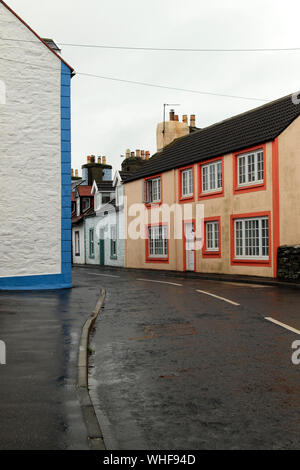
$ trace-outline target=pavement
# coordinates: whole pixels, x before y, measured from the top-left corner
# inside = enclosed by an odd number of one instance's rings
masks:
[[[126,271],[118,269],[84,267],[74,269],[85,272],[85,279],[98,280],[107,291],[105,306],[98,318],[91,345],[94,350],[90,371],[90,392],[102,430],[107,450],[234,449],[300,449],[299,399],[300,395],[300,366],[292,363],[292,342],[300,338],[300,290],[282,287],[191,279],[161,275],[155,272]],[[281,324],[265,319],[270,317]]]
[[[88,449],[87,432],[83,419],[76,389],[77,381],[77,361],[79,344],[82,326],[94,308],[99,297],[101,285],[99,278],[88,279],[83,271],[74,272],[72,290],[8,293],[0,292],[0,340],[5,341],[7,350],[7,365],[0,365],[0,450],[41,450]]]

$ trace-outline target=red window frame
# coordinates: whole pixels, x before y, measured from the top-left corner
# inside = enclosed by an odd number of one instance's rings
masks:
[[[262,190],[266,190],[266,177],[267,173],[266,162],[266,144],[263,144],[255,146],[233,153],[233,193],[238,194],[256,191]],[[257,150],[262,148],[263,150],[264,176],[264,180],[263,183],[252,184],[245,186],[239,186],[238,181],[238,157],[249,152]]]
[[[221,223],[221,219],[220,215],[215,217],[209,217],[204,219],[204,235],[203,239],[204,241],[202,251],[202,257],[205,258],[221,258],[222,248],[222,236]],[[207,250],[207,243],[206,226],[208,222],[218,222],[219,226],[219,249],[215,251],[211,251]]]
[[[220,197],[224,197],[224,156],[221,156],[216,158],[210,159],[203,161],[198,164],[198,171],[199,175],[198,179],[199,183],[199,187],[198,200],[204,200],[212,198]],[[205,165],[216,162],[217,161],[221,161],[222,163],[222,189],[217,191],[213,191],[205,193],[202,193],[202,167]]]
[[[178,169],[178,178],[179,196],[179,203],[192,202],[195,200],[195,169],[194,165],[189,165]],[[192,169],[193,175],[193,195],[191,196],[183,196],[182,191],[182,172],[185,170],[189,170],[187,169]]]
[[[143,183],[143,192],[144,192],[144,188],[145,182],[153,179],[160,178],[161,186],[160,191],[161,189],[161,197],[159,202],[149,202],[151,203],[144,202],[145,206],[149,209],[149,208],[156,207],[161,205],[163,200],[163,193],[162,174],[157,174],[152,176],[144,178]],[[143,194],[143,199],[144,197],[144,193]]]
[[[182,223],[183,244],[183,271],[186,271],[186,243],[185,228],[185,224],[188,223],[193,223],[194,227],[194,234],[195,232],[194,239],[195,248],[194,251],[194,272],[196,272],[197,271],[196,266],[196,259],[197,261],[196,252],[196,221],[195,219],[192,219],[188,220],[183,220]]]
[[[145,227],[145,262],[148,263],[169,263],[169,226],[167,222],[162,222],[158,223],[148,224]],[[152,258],[149,254],[149,227],[153,227],[155,226],[166,226],[167,228],[167,250],[168,254],[167,257],[157,258],[158,257]]]
[[[264,211],[262,212],[255,212],[251,213],[235,214],[230,216],[231,249],[231,265],[253,266],[258,267],[272,267],[272,250],[271,252],[272,244],[272,228],[271,211]],[[251,218],[255,218],[258,217],[268,217],[269,223],[269,260],[245,259],[235,259],[235,236],[234,223],[236,219]]]

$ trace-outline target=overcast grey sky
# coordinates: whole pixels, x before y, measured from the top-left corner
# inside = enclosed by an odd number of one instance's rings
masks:
[[[75,43],[154,47],[201,48],[269,48],[300,47],[299,26],[300,4],[298,0],[187,0],[50,0],[5,0],[41,37],[51,37],[58,43]],[[106,155],[109,163],[118,168],[126,148],[151,150],[151,155],[156,149],[156,124],[162,120],[163,103],[181,103],[176,110],[179,114],[196,114],[197,127],[204,127],[220,120],[258,106],[259,102],[201,95],[184,92],[133,85],[76,75],[72,81],[72,168],[80,168],[89,154]],[[300,52],[219,53],[207,52],[154,52],[73,48],[64,46],[61,54],[77,71],[125,79],[204,91],[246,96],[270,100],[275,99],[300,89]]]

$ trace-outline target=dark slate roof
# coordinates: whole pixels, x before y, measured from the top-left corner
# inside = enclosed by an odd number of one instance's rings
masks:
[[[296,105],[292,102],[292,95],[287,96],[231,118],[225,120],[175,140],[161,151],[153,155],[150,159],[144,166],[125,181],[125,183],[145,177],[150,176],[196,162],[216,157],[240,150],[269,141],[271,141],[284,131],[300,114],[300,104]]]
[[[98,190],[101,192],[114,192],[113,181],[103,181],[99,183],[97,183]]]
[[[128,178],[133,175],[133,172],[125,171],[120,170],[119,173],[122,181],[124,181]]]

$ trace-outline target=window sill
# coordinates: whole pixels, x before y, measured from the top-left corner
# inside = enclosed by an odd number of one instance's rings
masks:
[[[205,258],[221,258],[221,254],[220,250],[216,251],[211,251],[203,250],[202,253],[202,257]]]
[[[162,201],[158,202],[154,202],[148,203],[144,203],[146,208],[149,209],[156,208],[154,207],[159,207],[162,203]]]
[[[194,199],[194,195],[190,195],[192,196],[181,196],[179,199],[179,203],[193,202],[195,198]]]
[[[255,266],[270,267],[271,265],[271,259],[258,259],[256,258],[252,259],[242,258],[244,259],[234,258],[231,263],[233,265]]]
[[[234,194],[257,191],[266,189],[266,185],[264,181],[263,183],[253,184],[248,185],[244,186],[236,186],[234,189]]]
[[[166,258],[160,258],[154,257],[156,258],[147,257],[146,260],[147,263],[169,263],[169,259],[168,257]]]
[[[224,191],[223,189],[219,191],[215,191],[206,193],[201,193],[198,198],[199,200],[213,198],[220,197],[224,197]]]

